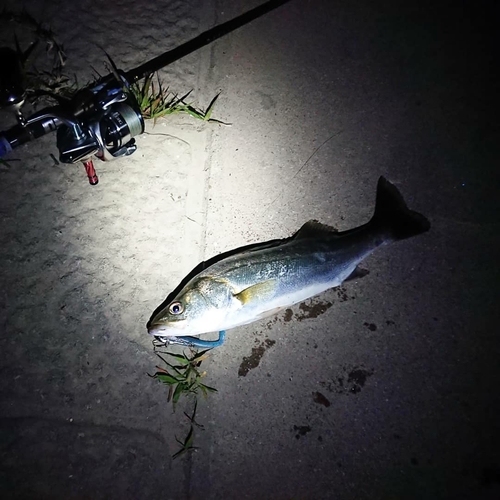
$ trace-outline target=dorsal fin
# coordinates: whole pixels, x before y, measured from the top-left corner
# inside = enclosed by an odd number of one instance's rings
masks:
[[[337,233],[338,230],[330,226],[321,223],[315,220],[310,220],[303,225],[294,235],[294,239],[310,238],[311,237],[316,236],[320,233]]]

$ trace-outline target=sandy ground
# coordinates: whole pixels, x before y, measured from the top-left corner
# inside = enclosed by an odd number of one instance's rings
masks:
[[[498,460],[498,255],[498,129],[489,98],[497,87],[489,75],[493,48],[486,8],[410,3],[401,12],[399,2],[338,2],[293,0],[275,12],[166,68],[160,75],[179,93],[191,89],[200,107],[223,90],[213,116],[233,124],[229,127],[202,123],[187,117],[166,118],[137,138],[138,151],[128,158],[96,165],[101,183],[90,188],[81,166],[56,164],[55,136],[46,136],[13,152],[11,166],[0,166],[0,324],[2,328],[0,478],[3,498],[382,499],[492,499],[500,497],[500,464]],[[428,215],[433,229],[424,236],[381,250],[365,263],[371,274],[361,280],[328,292],[277,317],[230,331],[226,343],[207,361],[208,382],[220,391],[199,405],[199,419],[206,427],[196,435],[197,452],[174,461],[170,458],[186,428],[186,418],[166,403],[166,389],[148,377],[157,362],[145,326],[153,311],[194,266],[220,252],[254,242],[288,236],[312,218],[344,230],[366,222],[373,211],[376,181],[382,174],[397,184],[411,207]],[[23,2],[34,16],[49,23],[68,54],[67,71],[88,82],[93,67],[105,74],[102,46],[125,71],[258,4],[244,0],[128,2]],[[13,124],[10,117],[1,116],[1,130]],[[2,43],[12,43],[7,28]]]

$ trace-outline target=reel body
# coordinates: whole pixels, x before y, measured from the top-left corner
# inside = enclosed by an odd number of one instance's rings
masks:
[[[59,160],[63,163],[72,163],[83,162],[86,169],[90,184],[95,185],[98,181],[91,157],[95,156],[104,162],[133,154],[137,148],[134,137],[144,132],[144,120],[136,102],[128,91],[129,84],[123,75],[116,71],[91,86],[80,91],[70,101],[63,101],[57,106],[44,109],[25,119],[16,107],[16,115],[19,124],[0,135],[0,158],[17,146],[53,131],[57,131],[57,147],[59,151]],[[7,103],[3,103],[5,108]]]

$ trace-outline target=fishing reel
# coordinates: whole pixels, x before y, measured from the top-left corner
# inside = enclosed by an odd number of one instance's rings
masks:
[[[78,92],[69,100],[59,99],[59,104],[42,110],[25,119],[20,109],[25,102],[25,94],[20,86],[2,85],[0,96],[0,109],[10,110],[15,114],[18,124],[9,130],[0,134],[0,158],[7,154],[15,147],[53,131],[57,132],[57,144],[60,162],[69,164],[83,162],[91,186],[97,184],[98,180],[92,160],[94,156],[103,161],[108,161],[134,153],[137,148],[134,137],[144,132],[144,121],[136,102],[127,91],[130,86],[123,73],[114,70],[111,74],[101,79],[91,86]]]
[[[137,148],[134,137],[144,132],[144,122],[137,104],[129,92],[130,83],[145,77],[226,35],[284,4],[290,0],[269,0],[239,16],[212,28],[167,52],[125,73],[120,71],[112,64],[113,70],[111,74],[103,78],[88,88],[80,91],[69,100],[59,99],[59,105],[44,109],[25,119],[21,111],[27,94],[22,83],[24,77],[23,60],[27,57],[18,48],[17,52],[7,48],[0,48],[0,109],[10,109],[16,117],[18,125],[5,132],[0,132],[0,159],[16,147],[53,131],[57,131],[57,145],[62,163],[71,163],[82,162],[86,169],[90,184],[97,184],[98,180],[92,161],[93,156],[105,161],[132,154]]]

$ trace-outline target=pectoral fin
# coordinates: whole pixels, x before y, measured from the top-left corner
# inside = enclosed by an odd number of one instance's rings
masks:
[[[241,305],[246,305],[255,301],[259,301],[266,300],[270,298],[274,295],[277,285],[276,280],[269,280],[253,285],[243,290],[234,296],[243,304]]]

